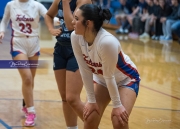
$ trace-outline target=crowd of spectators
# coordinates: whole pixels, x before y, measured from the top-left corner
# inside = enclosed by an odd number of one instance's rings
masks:
[[[109,8],[111,11],[116,21],[116,23],[119,27],[116,31],[117,34],[128,34],[129,37],[132,38],[148,39],[157,40],[172,41],[174,37],[178,37],[178,41],[180,42],[180,4],[178,0],[94,0],[93,2],[94,4],[98,4],[103,8]]]

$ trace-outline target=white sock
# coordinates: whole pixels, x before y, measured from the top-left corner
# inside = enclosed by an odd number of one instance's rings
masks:
[[[28,112],[32,112],[35,113],[35,109],[33,105],[32,107],[28,107],[27,110]]]
[[[75,127],[67,127],[67,129],[78,129],[78,126],[73,126]]]

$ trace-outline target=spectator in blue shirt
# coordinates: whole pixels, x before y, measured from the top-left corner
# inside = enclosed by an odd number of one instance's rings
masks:
[[[120,0],[121,7],[120,8],[118,12],[119,12],[115,17],[117,21],[120,26],[120,27],[117,31],[116,29],[116,33],[126,33],[130,32],[128,31],[129,27],[130,27],[127,19],[127,15],[130,15],[131,14],[133,9],[132,10],[133,6],[130,4],[132,3],[130,3],[126,0]]]
[[[180,3],[179,5],[178,0],[171,0],[172,8],[172,12],[169,16],[165,17],[163,17],[159,20],[162,22],[163,26],[163,36],[160,37],[160,40],[165,40],[167,41],[172,40],[172,32],[171,28],[172,24],[174,24],[179,18],[180,20],[180,16],[178,12],[180,11]]]

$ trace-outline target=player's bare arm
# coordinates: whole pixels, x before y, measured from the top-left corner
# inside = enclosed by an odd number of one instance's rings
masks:
[[[62,0],[64,13],[64,18],[66,26],[68,30],[73,30],[74,28],[72,24],[73,19],[73,15],[70,9],[70,7],[69,2],[72,0]],[[74,13],[81,5],[89,3],[92,3],[91,0],[77,0],[76,6],[77,5],[75,10]]]
[[[53,36],[57,36],[61,33],[61,29],[60,28],[58,29],[54,29],[53,22],[54,17],[56,16],[58,12],[58,8],[57,8],[60,1],[61,0],[54,0],[54,1],[48,11],[45,16],[45,22],[48,28],[48,29]]]

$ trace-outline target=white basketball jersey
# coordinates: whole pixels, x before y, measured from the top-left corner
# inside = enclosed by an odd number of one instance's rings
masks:
[[[12,35],[15,36],[38,36],[38,32],[39,20],[41,15],[44,16],[46,14],[47,10],[43,5],[38,2],[37,2],[33,0],[29,0],[28,2],[19,2],[19,0],[15,0],[8,3],[7,6],[9,6],[5,11],[9,12],[12,28]]]
[[[85,39],[82,35],[76,35],[75,32],[72,32],[71,37],[71,41],[74,53],[78,63],[84,85],[85,86],[88,98],[88,102],[93,103],[97,102],[96,101],[95,95],[94,93],[93,80],[99,84],[100,84],[108,88],[108,89],[114,108],[121,106],[120,99],[118,90],[118,86],[129,85],[134,82],[136,82],[140,81],[139,74],[137,70],[135,65],[130,59],[122,50],[119,41],[111,34],[105,30],[101,28],[98,32],[96,37],[93,42],[93,44],[89,46]]]

